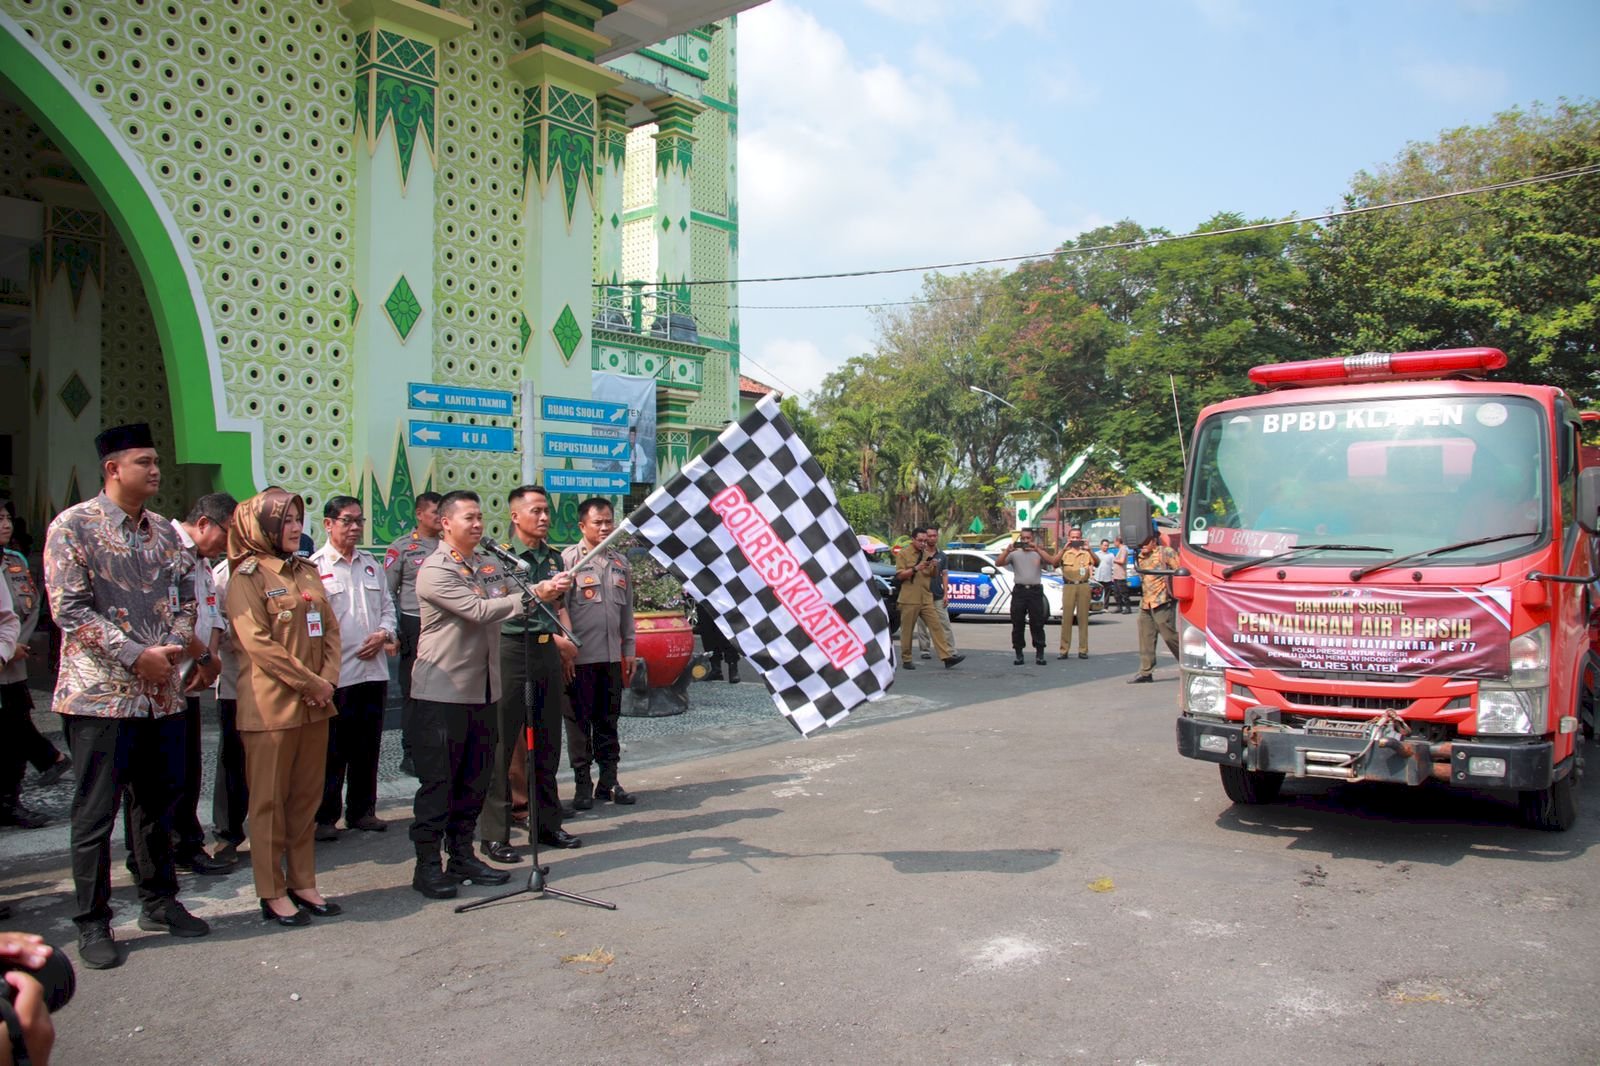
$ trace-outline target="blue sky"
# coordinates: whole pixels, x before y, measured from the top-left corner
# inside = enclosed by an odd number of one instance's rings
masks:
[[[905,266],[1046,251],[1088,228],[1124,218],[1182,233],[1221,210],[1257,217],[1316,214],[1336,207],[1356,171],[1384,166],[1411,141],[1433,140],[1443,129],[1486,123],[1496,112],[1538,101],[1600,97],[1600,3],[1550,0],[1397,0],[1336,3],[1307,0],[1152,0],[1138,5],[1039,0],[773,0],[739,17],[741,277]],[[922,284],[919,273],[875,278],[742,286],[741,328],[748,374],[790,389],[809,391],[848,357],[871,350],[876,327],[866,310],[765,310],[767,305],[850,304],[911,299]]]

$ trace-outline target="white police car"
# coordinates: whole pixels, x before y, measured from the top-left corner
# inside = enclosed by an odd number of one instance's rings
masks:
[[[986,616],[1009,618],[1014,578],[1010,570],[996,566],[996,555],[972,548],[953,548],[945,549],[948,572],[947,606],[952,619]],[[1046,573],[1042,576],[1049,620],[1058,622],[1062,609],[1062,579],[1057,573]],[[1091,613],[1104,607],[1098,602],[1103,592],[1096,584],[1092,589]]]

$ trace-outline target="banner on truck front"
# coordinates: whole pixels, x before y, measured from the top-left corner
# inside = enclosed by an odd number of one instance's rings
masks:
[[[1261,587],[1233,586],[1212,588],[1207,605],[1208,660],[1217,667],[1393,674],[1404,676],[1440,675],[1480,678],[1505,678],[1509,672],[1510,596],[1509,589],[1413,589],[1346,587]]]

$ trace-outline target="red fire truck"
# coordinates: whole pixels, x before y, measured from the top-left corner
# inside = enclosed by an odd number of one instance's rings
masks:
[[[1564,831],[1577,819],[1575,785],[1600,704],[1600,582],[1600,470],[1583,447],[1581,413],[1558,388],[1483,380],[1507,361],[1498,349],[1478,348],[1334,358],[1256,367],[1249,376],[1270,391],[1207,407],[1195,427],[1172,584],[1180,639],[1179,752],[1218,765],[1228,798],[1243,805],[1273,801],[1287,777],[1422,784],[1513,792],[1528,826]],[[1148,503],[1131,496],[1124,503],[1124,538],[1137,543],[1151,529]]]

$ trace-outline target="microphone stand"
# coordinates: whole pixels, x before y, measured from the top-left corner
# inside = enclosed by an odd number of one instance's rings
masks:
[[[456,906],[453,911],[458,914],[524,894],[560,898],[609,910],[618,909],[614,903],[549,887],[546,876],[550,868],[540,865],[539,858],[537,798],[535,794],[529,829],[532,868],[526,885],[520,888]],[[532,665],[533,633],[525,627],[522,633],[524,734],[527,741],[526,778],[535,793],[537,789],[534,716],[534,684]],[[505,564],[512,579],[555,626],[577,646],[582,644],[561,621],[557,613],[534,593],[533,587],[520,567],[511,564],[512,559],[519,563],[524,561],[508,552],[492,551]]]

